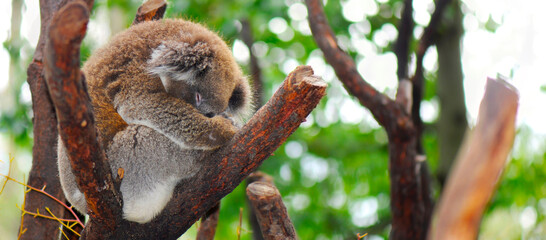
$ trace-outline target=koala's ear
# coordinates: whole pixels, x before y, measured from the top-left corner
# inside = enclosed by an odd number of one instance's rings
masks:
[[[212,65],[214,54],[206,42],[198,42],[192,45],[188,43],[182,42],[169,41],[163,43],[153,50],[151,57],[148,62],[150,73],[159,75],[165,84],[166,78],[167,78],[173,81],[186,81],[191,84],[195,82],[196,79],[206,73]]]

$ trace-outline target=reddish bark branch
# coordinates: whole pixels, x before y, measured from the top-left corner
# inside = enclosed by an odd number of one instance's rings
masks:
[[[137,13],[133,22],[132,25],[135,25],[142,22],[162,19],[164,14],[166,10],[167,4],[165,0],[148,0],[139,7]]]
[[[263,237],[267,240],[288,239],[298,239],[293,225],[289,217],[285,206],[278,190],[273,184],[263,181],[258,181],[250,184],[247,188],[246,192],[258,220]]]
[[[89,15],[86,5],[80,1],[75,1],[68,4],[57,12],[53,17],[49,31],[49,36],[45,52],[45,68],[47,85],[54,104],[59,125],[59,132],[62,140],[67,150],[78,185],[86,197],[89,216],[94,220],[100,221],[111,229],[116,227],[116,221],[121,215],[121,200],[119,192],[114,186],[110,170],[103,151],[97,141],[97,135],[88,94],[87,94],[83,76],[79,69],[80,44],[85,34]]]
[[[429,239],[476,239],[482,214],[496,187],[512,146],[515,134],[515,118],[518,106],[518,93],[512,86],[501,80],[488,79],[485,94],[480,107],[477,125],[464,143],[460,151],[457,160],[448,180],[447,184],[438,207],[434,215],[434,221],[429,233]]]

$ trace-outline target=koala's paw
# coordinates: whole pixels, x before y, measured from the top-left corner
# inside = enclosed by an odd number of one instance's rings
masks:
[[[216,131],[212,131],[209,137],[211,141],[216,142],[222,145],[226,143],[225,142],[229,141],[238,130],[238,129],[234,124],[234,122],[230,119],[222,115],[218,115],[212,118],[212,119],[216,124]]]

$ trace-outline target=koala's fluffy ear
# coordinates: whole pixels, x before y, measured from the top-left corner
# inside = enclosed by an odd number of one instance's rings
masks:
[[[191,84],[196,80],[198,76],[205,74],[209,69],[211,67],[214,55],[207,43],[202,42],[198,42],[192,45],[188,43],[182,42],[169,41],[163,43],[153,50],[151,58],[148,62],[149,66],[149,71],[153,74],[159,75],[164,84],[167,79],[174,81],[186,81]]]

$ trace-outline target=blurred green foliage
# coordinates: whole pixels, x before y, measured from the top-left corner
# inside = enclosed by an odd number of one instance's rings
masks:
[[[387,238],[390,218],[389,202],[388,154],[386,134],[375,122],[367,111],[357,112],[363,120],[357,123],[345,120],[340,110],[332,107],[348,101],[359,105],[342,87],[329,67],[325,67],[324,78],[329,84],[328,94],[304,124],[262,165],[261,170],[272,176],[283,197],[300,239],[356,239],[356,233],[368,233],[377,237]],[[247,19],[251,22],[253,36],[260,48],[254,51],[262,53],[258,57],[262,68],[264,87],[264,98],[268,99],[290,70],[288,63],[307,64],[313,56],[322,58],[309,32],[305,30],[306,20],[294,20],[289,13],[291,7],[303,2],[296,0],[271,1],[236,0],[232,1],[207,0],[181,1],[169,1],[166,18],[180,17],[203,23],[220,33],[231,46],[240,38],[240,20]],[[500,183],[500,187],[485,215],[481,239],[513,239],[546,235],[545,215],[546,211],[546,158],[544,142],[530,145],[528,141],[537,141],[530,129],[522,129],[518,133],[515,152]],[[356,59],[365,58],[350,39],[364,38],[372,41],[374,34],[387,24],[397,25],[402,0],[391,0],[378,2],[378,14],[366,18],[370,28],[347,21],[342,14],[342,4],[338,1],[328,0],[325,9],[329,22],[344,48]],[[5,42],[4,46],[17,62],[21,62],[15,90],[16,105],[0,114],[0,130],[3,134],[11,136],[18,148],[30,150],[32,138],[30,104],[20,100],[21,88],[26,78],[24,70],[30,59],[20,59],[19,52],[12,47],[12,43]],[[251,239],[250,226],[247,219],[249,208],[245,200],[245,186],[242,184],[222,201],[217,239],[236,239],[240,208],[243,208],[244,221],[241,239]],[[115,14],[122,14],[123,25],[129,27],[141,2],[134,0],[96,0],[91,22],[106,21],[98,12],[116,9]],[[426,125],[423,140],[432,174],[437,166],[438,153],[435,125],[432,121]],[[429,101],[435,98],[435,72],[427,72],[424,100]],[[274,34],[269,26],[274,18],[281,18],[288,24],[284,33]],[[82,60],[86,59],[97,46],[93,42],[85,41],[82,47]],[[390,52],[394,41],[390,41],[385,47],[375,46],[378,53]],[[532,220],[535,216],[532,226],[521,224],[523,218]],[[182,239],[191,239],[195,231],[193,227]],[[439,195],[438,183],[433,182],[435,197]],[[497,26],[487,21],[484,28],[493,29]],[[248,74],[248,62],[243,61],[241,64]],[[97,26],[101,28],[108,28],[107,24]],[[508,234],[502,229],[511,229]],[[508,221],[505,216],[512,216]]]

